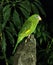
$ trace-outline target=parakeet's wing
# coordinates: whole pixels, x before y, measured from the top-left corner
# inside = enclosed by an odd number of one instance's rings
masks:
[[[22,36],[25,35],[27,36],[30,31],[31,25],[32,27],[32,22],[28,20],[24,23],[24,24],[19,33],[18,32],[18,37],[22,35]]]

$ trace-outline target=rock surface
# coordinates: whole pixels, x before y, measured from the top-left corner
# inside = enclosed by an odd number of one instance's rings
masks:
[[[18,48],[13,58],[13,65],[36,65],[36,40],[32,34],[30,39],[31,40],[29,40],[26,42],[21,43]]]

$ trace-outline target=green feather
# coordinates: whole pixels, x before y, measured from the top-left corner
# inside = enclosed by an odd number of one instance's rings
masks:
[[[25,22],[23,26],[18,34],[18,37],[17,42],[13,51],[13,55],[14,54],[17,47],[20,42],[26,37],[33,33],[37,26],[37,25],[41,19],[41,17],[37,14],[33,14],[35,15],[30,16]]]

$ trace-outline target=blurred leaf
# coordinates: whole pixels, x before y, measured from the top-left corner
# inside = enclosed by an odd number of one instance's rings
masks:
[[[42,5],[40,1],[39,0],[35,0],[35,2],[36,2],[40,5]]]
[[[42,33],[44,41],[46,41],[47,40],[46,33],[44,32]]]
[[[2,12],[3,7],[0,3],[0,36],[2,32],[2,26],[3,18],[3,14],[2,16],[3,12],[3,10]]]
[[[45,26],[43,24],[42,29],[43,32],[45,30]]]
[[[6,50],[6,41],[4,33],[3,32],[2,39],[2,44],[1,42],[2,48],[2,50],[5,54]]]
[[[41,14],[45,16],[46,18],[46,14],[43,9],[40,5],[40,3],[39,5],[36,1],[35,4],[34,2],[35,6],[38,6],[36,7],[40,10]]]
[[[10,32],[13,36],[17,36],[17,33],[15,29],[13,24],[10,22],[10,26],[5,28],[7,29],[6,30]]]
[[[11,44],[14,45],[14,41],[15,42],[13,37],[11,33],[7,30],[6,31],[7,36],[10,41]]]
[[[3,19],[3,7],[0,3],[0,25],[2,23]]]
[[[19,15],[17,11],[15,10],[14,9],[13,18],[13,22],[18,30],[18,27],[20,30],[21,24],[21,23]]]
[[[23,8],[21,7],[19,7],[25,17],[28,18],[29,16],[28,12]]]
[[[2,24],[0,22],[0,35],[2,32]]]
[[[37,38],[41,37],[41,32],[37,33],[35,34],[37,34]]]
[[[40,25],[37,29],[38,32],[41,32]]]
[[[19,7],[24,16],[27,18],[29,17],[31,11],[31,7],[29,1],[26,0],[24,1],[19,4],[21,6]],[[26,6],[26,4],[27,4],[27,5]]]
[[[11,11],[10,5],[6,5],[3,9],[3,15],[4,21],[2,25],[2,28],[3,30],[6,24],[9,19]]]
[[[31,11],[31,9],[30,2],[26,0],[22,2],[19,4],[19,5],[28,12],[29,15]],[[27,4],[27,5],[26,6],[26,4]]]
[[[40,38],[40,44],[42,44],[43,40],[44,39]]]
[[[51,43],[53,43],[53,37],[51,40]]]
[[[53,52],[51,52],[49,57],[48,60],[48,64],[53,65]]]
[[[39,14],[39,12],[37,8],[34,4],[31,4],[32,9],[32,13],[33,12],[37,14]]]
[[[10,22],[10,24],[9,29],[12,34],[13,35],[17,36],[17,33],[13,24],[13,23]]]
[[[10,7],[10,5],[6,5],[3,9],[3,13],[5,13]]]

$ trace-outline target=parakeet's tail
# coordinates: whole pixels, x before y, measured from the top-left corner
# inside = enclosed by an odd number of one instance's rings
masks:
[[[21,36],[23,37],[19,36],[16,44],[12,53],[13,54],[14,54],[16,49],[18,45],[23,39],[25,37]]]
[[[17,41],[17,42],[13,50],[12,54],[14,54],[18,45],[20,41]]]

